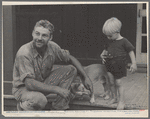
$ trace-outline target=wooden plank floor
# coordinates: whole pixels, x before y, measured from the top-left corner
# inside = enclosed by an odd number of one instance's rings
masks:
[[[145,73],[140,73],[130,74],[128,71],[128,77],[125,81],[124,79],[123,81],[125,92],[125,97],[124,95],[125,103],[125,109],[148,109],[148,89],[147,85],[148,83],[147,74]],[[117,105],[117,103],[110,105],[107,104],[108,100],[104,100],[104,99],[98,96],[102,93],[103,93],[103,88],[101,83],[99,82],[101,81],[96,81],[98,82],[94,82],[94,90],[95,98],[96,102],[94,104],[90,104],[89,101],[90,100],[88,96],[84,96],[83,100],[75,99],[71,102],[69,103],[72,105],[79,105],[80,107],[84,106],[88,106],[94,109],[95,108],[100,109],[100,107],[103,107],[109,109],[116,109]],[[11,92],[12,86],[11,82],[4,81],[4,94],[7,95],[11,95]],[[57,66],[53,68],[59,68],[59,66]],[[7,111],[7,110],[8,109],[4,110]]]
[[[146,73],[140,73],[130,74],[128,71],[128,77],[127,79],[123,81],[125,92],[124,98],[125,100],[125,109],[148,109],[148,97],[147,82],[147,78]],[[76,99],[72,102],[70,103],[81,105],[87,105],[99,107],[99,106],[104,107],[108,107],[116,109],[117,105],[117,103],[110,105],[107,104],[108,100],[104,100],[103,98],[99,97],[99,93],[100,95],[103,91],[103,87],[99,80],[98,82],[97,82],[94,83],[94,90],[96,102],[94,104],[90,104],[89,101],[89,97],[85,96],[83,100]]]

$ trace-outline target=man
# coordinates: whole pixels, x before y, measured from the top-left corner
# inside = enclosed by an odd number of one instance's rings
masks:
[[[36,23],[36,24],[32,33],[33,39],[32,41],[22,46],[18,51],[16,55],[13,72],[13,86],[12,93],[15,97],[18,103],[17,104],[20,109],[25,110],[40,110],[44,109],[48,101],[47,100],[46,96],[52,93],[57,94],[57,97],[53,103],[52,101],[52,108],[58,110],[59,108],[59,110],[63,109],[64,110],[69,108],[68,104],[69,104],[70,100],[75,96],[70,92],[71,84],[76,77],[77,73],[77,71],[83,76],[82,81],[82,82],[86,88],[92,92],[93,92],[93,88],[91,80],[89,78],[85,72],[83,68],[77,59],[70,55],[68,51],[66,50],[61,49],[57,44],[51,41],[53,37],[54,26],[48,21],[46,20],[41,20]],[[53,64],[56,62],[60,62],[61,61],[69,62],[73,65],[63,66],[62,67],[52,71]]]

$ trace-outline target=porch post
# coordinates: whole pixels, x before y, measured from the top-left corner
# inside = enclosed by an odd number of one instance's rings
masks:
[[[13,25],[12,27],[13,23],[13,19],[12,15],[13,17],[12,12],[13,10],[11,5],[7,6],[9,5],[5,6],[4,4],[3,9],[3,30],[2,28],[3,34],[3,39],[2,43],[3,51],[3,74],[1,74],[5,77],[4,78],[3,77],[4,81],[10,81],[14,80],[12,78],[13,60]]]

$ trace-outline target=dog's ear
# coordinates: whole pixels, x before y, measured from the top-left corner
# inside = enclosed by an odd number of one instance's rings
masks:
[[[81,85],[79,83],[75,84],[75,88],[74,86],[75,90],[78,90],[78,87]]]
[[[72,83],[71,87],[71,91],[74,95],[78,90],[78,88],[80,84],[78,83]]]

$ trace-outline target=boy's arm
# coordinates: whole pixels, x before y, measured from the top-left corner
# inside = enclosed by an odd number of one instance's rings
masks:
[[[100,56],[102,59],[102,63],[105,64],[106,60],[105,59],[107,54],[108,56],[108,51],[104,49],[101,54]]]
[[[100,56],[102,59],[106,58],[106,55],[108,55],[108,51],[104,49],[101,54]]]
[[[133,51],[133,50],[129,52],[129,55],[131,59],[132,65],[130,66],[130,70],[133,74],[137,69],[136,60],[135,58],[135,55]]]

